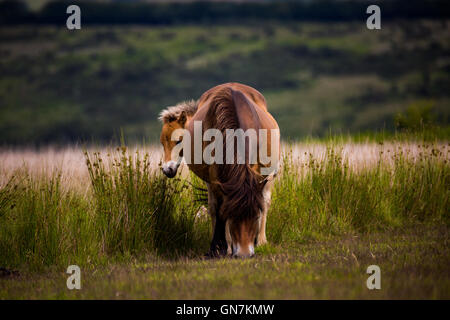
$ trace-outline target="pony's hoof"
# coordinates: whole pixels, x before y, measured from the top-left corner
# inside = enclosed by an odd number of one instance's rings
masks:
[[[262,240],[258,240],[256,245],[257,247],[262,246],[267,244],[269,242],[265,239],[260,239]]]
[[[209,260],[215,258],[210,254],[212,253],[208,252],[204,254],[202,258],[204,260]]]

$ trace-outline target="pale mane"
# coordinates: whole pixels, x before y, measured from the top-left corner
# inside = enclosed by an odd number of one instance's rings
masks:
[[[185,111],[187,115],[188,116],[192,116],[197,110],[197,105],[198,107],[197,101],[193,100],[189,100],[191,101],[187,101],[181,102],[173,106],[168,107],[162,111],[161,112],[158,119],[164,123],[167,123],[178,119],[182,112]]]

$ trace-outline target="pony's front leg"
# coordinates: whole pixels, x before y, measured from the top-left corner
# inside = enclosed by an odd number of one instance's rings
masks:
[[[273,185],[273,181],[268,181],[264,187],[263,190],[263,196],[264,200],[263,209],[261,212],[260,222],[256,245],[259,246],[263,245],[267,243],[266,234],[266,227],[267,213],[270,207],[271,203],[271,190]]]
[[[208,212],[211,217],[213,236],[209,251],[205,256],[212,257],[217,257],[221,255],[226,255],[228,246],[226,241],[225,230],[225,222],[218,215],[220,203],[220,198],[218,198],[215,191],[208,182],[207,184],[208,192]]]
[[[211,218],[212,228],[212,232],[214,232],[215,228],[216,216],[218,209],[218,203],[217,198],[214,193],[210,184],[211,183],[206,183],[208,192],[208,214],[209,214]]]
[[[226,225],[225,221],[223,220],[218,216],[217,215],[216,219],[214,232],[212,241],[210,246],[210,250],[207,255],[207,256],[211,257],[215,257],[224,256],[227,254],[228,245],[226,239],[225,229]]]

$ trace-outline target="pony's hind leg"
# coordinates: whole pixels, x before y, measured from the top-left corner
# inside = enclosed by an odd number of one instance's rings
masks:
[[[258,234],[257,241],[256,245],[259,246],[266,244],[267,242],[265,231],[266,225],[267,210],[264,210],[262,213],[260,225],[260,229]]]
[[[225,224],[225,236],[227,243],[227,255],[231,256],[232,254],[232,240],[230,230],[230,220],[227,220]]]
[[[267,243],[266,234],[266,227],[267,213],[270,207],[271,203],[271,190],[273,185],[273,181],[268,181],[264,187],[263,190],[264,206],[262,211],[261,214],[260,222],[256,245],[259,246],[263,245]]]

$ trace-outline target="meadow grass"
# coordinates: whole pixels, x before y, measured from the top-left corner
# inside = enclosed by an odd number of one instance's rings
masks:
[[[371,261],[376,256],[381,257],[392,278],[406,268],[416,268],[405,286],[377,297],[408,297],[407,288],[425,276],[425,292],[412,291],[413,297],[448,297],[449,279],[445,269],[449,262],[448,243],[450,172],[448,162],[450,147],[444,144],[418,144],[412,148],[401,144],[377,145],[377,154],[369,165],[358,164],[352,156],[365,150],[343,144],[330,143],[317,146],[322,152],[306,151],[307,147],[285,144],[280,172],[275,182],[267,226],[269,245],[257,248],[257,259],[247,261],[221,260],[205,262],[201,258],[208,248],[211,235],[209,218],[197,213],[206,205],[204,183],[186,170],[178,178],[168,179],[162,175],[157,165],[159,158],[138,149],[119,148],[101,152],[85,151],[85,162],[89,185],[82,191],[64,184],[62,167],[38,176],[20,167],[3,179],[0,191],[0,267],[19,270],[20,277],[0,279],[0,298],[42,297],[47,298],[137,297],[164,298],[232,297],[251,298],[342,297],[367,297],[361,287],[336,289],[340,279],[361,278],[364,273],[362,261]],[[35,285],[26,285],[30,278],[40,283],[49,277],[62,278],[61,272],[70,264],[76,264],[89,271],[87,277],[92,281],[87,292],[70,295],[52,280],[37,293]],[[93,285],[105,287],[100,280],[108,274],[113,278],[110,290],[94,289]],[[308,288],[302,295],[294,294],[294,284]],[[238,291],[245,281],[252,283],[244,293]],[[313,283],[324,285],[328,281],[331,286],[319,291]],[[194,293],[191,288],[204,285],[211,287]],[[266,275],[254,275],[259,265]],[[220,293],[221,284],[229,288],[228,293]],[[345,267],[349,262],[352,266],[347,273]],[[416,267],[421,260],[424,268]],[[433,290],[428,290],[430,286],[438,286]]]

